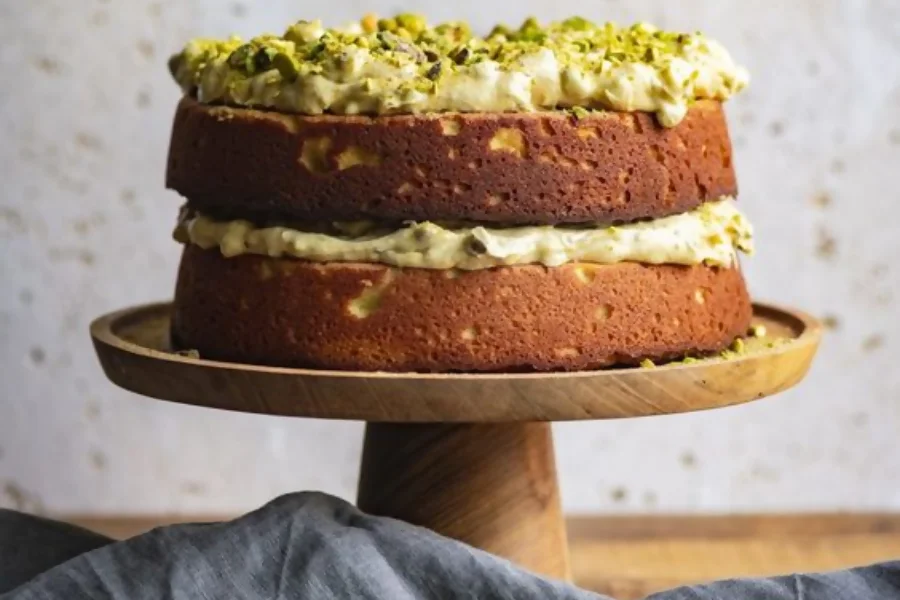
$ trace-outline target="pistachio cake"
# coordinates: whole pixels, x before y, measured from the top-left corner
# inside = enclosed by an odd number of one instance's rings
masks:
[[[575,18],[543,26],[531,18],[515,30],[498,25],[488,36],[475,36],[463,22],[429,27],[420,16],[403,15],[390,19],[364,18],[359,24],[340,30],[301,20],[280,36],[191,41],[169,64],[185,95],[175,113],[166,184],[186,198],[174,235],[185,247],[177,284],[172,329],[173,344],[209,358],[283,366],[360,370],[431,371],[575,370],[720,351],[748,329],[752,311],[737,254],[752,251],[752,228],[733,202],[737,191],[723,102],[746,86],[748,77],[720,45],[702,35],[661,31],[642,23],[627,28]]]

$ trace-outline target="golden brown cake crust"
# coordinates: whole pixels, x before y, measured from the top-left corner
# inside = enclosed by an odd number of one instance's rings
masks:
[[[752,309],[739,269],[624,263],[613,265],[570,264],[555,268],[529,265],[468,272],[394,268],[360,263],[316,263],[248,255],[226,259],[217,251],[188,246],[183,256],[176,292],[172,334],[177,346],[197,350],[206,358],[281,366],[355,370],[418,371],[468,371],[584,369],[721,350],[749,328]]]
[[[579,119],[565,113],[403,115],[383,117],[305,116],[205,105],[184,98],[176,113],[168,163],[167,185],[189,199],[192,206],[211,215],[254,220],[453,219],[514,223],[609,222],[659,217],[689,211],[705,201],[737,193],[726,121],[720,102],[698,101],[678,126],[663,129],[649,113],[596,112]]]

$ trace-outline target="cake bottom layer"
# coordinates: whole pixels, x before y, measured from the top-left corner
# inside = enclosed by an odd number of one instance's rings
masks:
[[[365,371],[499,371],[592,369],[617,364],[635,364],[644,359],[660,360],[722,350],[748,329],[753,309],[739,268],[621,263],[610,265],[575,263],[552,268],[530,265],[469,271],[410,269],[358,263],[318,263],[250,255],[226,258],[217,251],[189,245],[184,250],[176,289],[172,333],[176,347],[197,350],[203,358],[267,365]]]

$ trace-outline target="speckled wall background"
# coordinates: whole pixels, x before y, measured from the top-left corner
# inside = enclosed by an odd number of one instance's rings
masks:
[[[166,57],[191,36],[281,30],[290,19],[320,15],[339,24],[367,11],[392,12],[404,6],[394,2],[347,2],[171,0],[0,0],[0,381],[0,506],[59,512],[155,512],[219,513],[250,509],[285,491],[314,488],[352,498],[361,441],[361,425],[235,415],[158,403],[116,389],[104,379],[90,347],[86,326],[95,315],[127,305],[167,298],[171,292],[179,247],[169,238],[180,199],[161,188],[171,114],[178,95],[165,70]],[[743,204],[759,231],[759,255],[748,263],[749,280],[757,297],[799,306],[826,318],[830,331],[809,380],[795,391],[746,407],[686,416],[564,425],[556,429],[565,507],[571,511],[668,511],[900,509],[900,312],[900,184],[900,2],[890,0],[765,2],[668,0],[517,2],[455,1],[406,3],[439,19],[462,16],[485,28],[497,19],[518,22],[531,12],[548,19],[578,12],[595,19],[648,20],[667,26],[703,30],[722,40],[754,73],[751,90],[729,105]]]

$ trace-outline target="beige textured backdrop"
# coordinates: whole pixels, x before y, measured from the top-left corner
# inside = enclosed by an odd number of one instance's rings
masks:
[[[285,491],[314,488],[353,497],[361,426],[216,413],[153,402],[116,389],[104,380],[90,348],[86,327],[93,316],[124,305],[166,298],[171,293],[178,248],[169,238],[179,199],[162,188],[162,173],[176,89],[167,76],[164,60],[190,36],[279,30],[292,18],[323,16],[338,24],[369,10],[392,12],[402,6],[395,2],[347,2],[171,0],[0,0],[0,363],[0,505],[52,511],[217,512],[249,509]],[[559,426],[556,431],[565,506],[570,511],[725,511],[900,508],[900,373],[895,358],[900,347],[900,280],[898,220],[900,213],[900,2],[890,0],[765,2],[668,0],[519,2],[457,1],[407,3],[439,20],[461,16],[484,28],[497,19],[518,22],[531,12],[545,19],[577,13],[596,19],[649,20],[662,25],[704,30],[725,42],[754,75],[751,90],[729,106],[744,206],[758,227],[760,252],[748,265],[751,286],[757,297],[800,306],[827,318],[831,329],[810,379],[799,389],[753,406],[689,416]]]

